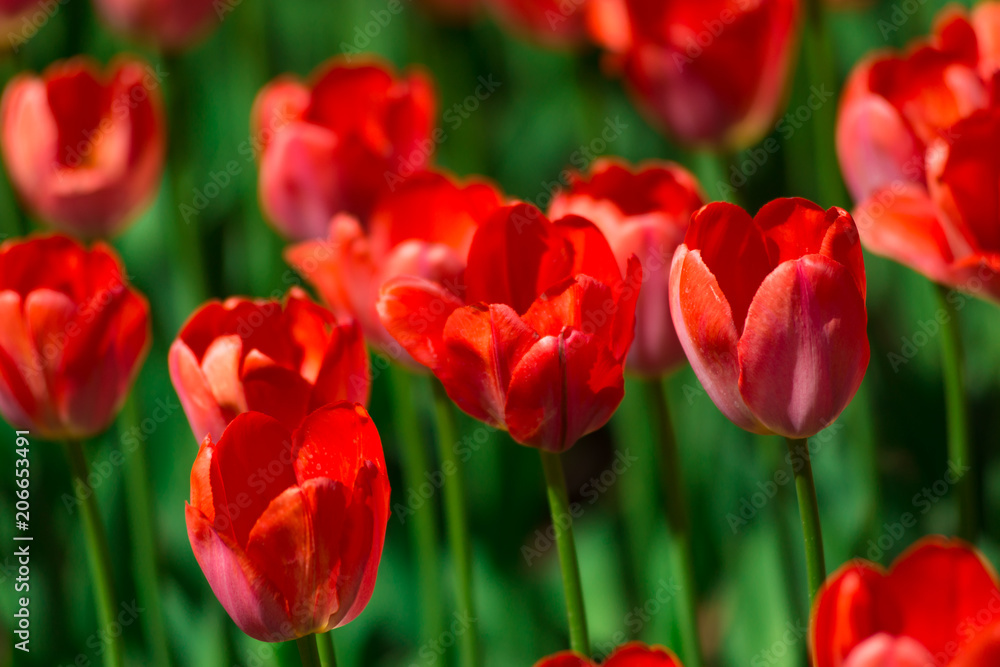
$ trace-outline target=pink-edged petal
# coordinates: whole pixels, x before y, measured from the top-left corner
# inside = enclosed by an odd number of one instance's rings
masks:
[[[871,637],[854,649],[843,663],[843,667],[930,667],[936,664],[933,656],[920,642],[908,637],[894,637],[887,634],[881,633]]]
[[[458,309],[449,317],[443,333],[444,362],[436,372],[449,396],[467,414],[498,427],[503,427],[505,406],[512,370],[540,335],[510,307],[502,304],[484,305],[477,304]]]
[[[191,505],[186,505],[186,519],[189,538],[194,554],[214,593],[235,623],[246,634],[258,640],[272,642],[297,638],[290,630],[289,620],[283,603],[278,594],[237,545],[218,533],[199,510]]]
[[[783,263],[765,279],[751,305],[745,330],[739,342],[740,377],[739,387],[746,404],[760,422],[773,432],[792,438],[808,438],[832,423],[854,396],[867,369],[870,353],[866,329],[867,319],[864,300],[858,292],[854,279],[843,265],[821,255],[807,255],[798,260]]]
[[[229,418],[249,409],[241,380],[241,365],[243,353],[243,339],[238,334],[219,336],[208,346],[201,363],[202,372],[220,408]]]
[[[196,438],[200,439],[208,435],[215,441],[221,438],[226,426],[227,421],[204,375],[195,355],[183,340],[177,338],[171,346],[168,359],[169,371],[173,385]]]
[[[699,251],[690,251],[682,243],[673,258],[670,285],[670,311],[678,338],[696,375],[717,407],[736,425],[755,433],[771,433],[756,418],[745,403],[738,386],[740,373],[738,350],[739,336],[729,304],[717,281],[702,259]]]
[[[383,286],[377,308],[381,320],[386,329],[416,361],[433,370],[447,362],[443,357],[443,334],[447,320],[454,311],[464,305],[462,301],[446,288],[436,283],[415,277],[400,277],[389,281]]]

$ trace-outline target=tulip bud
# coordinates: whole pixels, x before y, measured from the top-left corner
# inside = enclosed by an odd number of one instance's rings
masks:
[[[147,42],[158,49],[177,51],[187,48],[206,36],[216,26],[239,4],[242,0],[94,0],[95,8],[102,19],[113,29],[136,40]]]
[[[684,667],[679,659],[668,649],[657,646],[648,646],[635,641],[619,647],[607,657],[603,663],[603,667]],[[566,651],[548,657],[536,663],[534,667],[598,667],[597,663],[572,651]]]

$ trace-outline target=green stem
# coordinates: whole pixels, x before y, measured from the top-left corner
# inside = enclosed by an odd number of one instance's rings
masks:
[[[323,667],[321,662],[315,634],[310,634],[296,640],[296,644],[298,649],[303,667]]]
[[[95,493],[88,483],[89,469],[82,443],[77,440],[68,440],[65,444],[71,468],[74,491],[82,490],[83,499],[81,512],[96,606],[102,633],[116,623],[117,599],[114,589],[112,565],[106,534],[102,523]],[[109,641],[103,660],[105,667],[121,667],[124,663],[124,652],[122,634],[105,632]]]
[[[430,500],[415,508],[410,508],[408,523],[410,538],[416,558],[416,578],[418,582],[421,611],[420,616],[422,644],[435,639],[443,633],[443,608],[438,550],[438,531],[435,514],[436,506]],[[430,469],[426,446],[415,403],[417,392],[425,388],[426,378],[416,375],[399,365],[394,365],[387,370],[392,391],[397,443],[403,469],[403,482],[408,489],[419,489]]]
[[[691,524],[685,492],[679,452],[661,378],[644,380],[642,385],[647,402],[646,414],[651,416],[661,447],[661,472],[666,498],[666,514],[672,539],[670,548],[673,567],[681,581],[681,591],[676,600],[678,623],[683,644],[683,662],[688,667],[701,667],[703,662],[699,642],[696,595],[691,539]]]
[[[814,602],[817,593],[826,578],[826,570],[818,505],[807,440],[801,439],[786,438],[792,464],[803,533],[803,540],[806,559],[810,604]]]
[[[585,656],[590,656],[590,649],[581,579],[572,526],[572,517],[560,454],[539,450],[546,481],[547,492],[561,567],[567,611],[571,649]]]
[[[456,574],[458,613],[467,622],[468,628],[459,636],[460,666],[471,667],[478,664],[478,641],[475,627],[472,575],[472,555],[466,508],[463,470],[454,445],[457,441],[455,420],[452,403],[441,384],[435,381],[433,385],[438,448],[444,475],[443,491],[445,507],[445,518],[453,564]]]
[[[947,316],[941,327],[941,342],[947,422],[949,464],[959,471],[969,471],[962,474],[956,485],[959,502],[959,536],[969,541],[976,540],[979,526],[978,494],[973,463],[973,454],[969,437],[964,376],[964,360],[958,316],[954,308],[948,300],[949,288],[936,286],[936,292],[940,306]]]
[[[318,636],[318,647],[320,659],[323,667],[336,667],[337,663],[335,646],[333,636],[332,630]]]
[[[153,507],[145,442],[137,442],[135,449],[125,456],[125,488],[129,502],[125,504],[132,537],[132,558],[134,564],[138,597],[146,612],[143,616],[143,628],[152,652],[153,664],[157,667],[168,667],[170,663],[169,646],[162,610],[156,552],[156,517]],[[133,398],[128,398],[119,418],[119,433],[124,433],[131,429],[137,422]]]

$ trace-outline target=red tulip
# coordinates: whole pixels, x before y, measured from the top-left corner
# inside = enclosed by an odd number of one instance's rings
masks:
[[[148,306],[144,297],[129,287],[125,270],[113,249],[99,242],[89,251],[65,236],[44,236],[0,244],[0,412],[10,424],[52,440],[89,438],[107,429],[121,407],[149,348],[151,337]]]
[[[267,85],[258,95],[253,109],[253,125],[257,136],[264,145],[259,178],[261,205],[268,219],[286,236],[298,240],[323,237],[334,214],[346,213],[366,219],[378,197],[390,187],[428,165],[435,145],[432,136],[436,111],[436,96],[430,79],[420,70],[413,70],[400,79],[379,62],[351,65],[337,57],[321,67],[309,86],[284,76]]]
[[[865,60],[853,71],[841,101],[837,129],[838,156],[847,182],[858,205],[855,214],[863,243],[869,250],[909,266],[937,282],[1000,301],[1000,280],[994,279],[1000,268],[1000,187],[993,147],[1000,138],[1000,112],[991,105],[994,76],[1000,68],[1000,2],[978,4],[970,20],[958,9],[948,9],[939,17],[933,39],[916,44],[904,55],[881,54]]]
[[[636,307],[636,333],[627,362],[627,369],[644,375],[659,376],[683,361],[685,357],[674,329],[669,310],[669,265],[675,250],[683,240],[692,213],[703,205],[703,196],[696,178],[681,166],[672,163],[648,162],[634,169],[616,160],[602,159],[594,163],[588,176],[574,176],[567,191],[557,194],[548,211],[553,220],[573,213],[593,221],[607,238],[621,269],[625,270],[630,256],[637,255],[643,268],[644,281]]]
[[[501,195],[491,183],[475,180],[462,184],[440,173],[427,172],[410,177],[375,204],[366,233],[357,220],[347,215],[335,217],[330,226],[329,239],[303,242],[287,249],[285,259],[317,289],[330,308],[358,318],[369,341],[393,356],[404,356],[379,320],[376,305],[381,284],[394,277],[404,275],[418,276],[448,285],[455,285],[461,278],[475,230],[501,205]],[[413,362],[406,355],[404,361]]]
[[[742,208],[726,203],[711,203],[694,214],[684,242],[673,257],[670,284],[671,313],[682,345],[699,380],[720,410],[738,426],[756,433],[774,433],[793,438],[807,438],[831,423],[851,400],[862,380],[869,361],[865,303],[866,285],[862,253],[853,221],[847,212],[836,207],[826,211],[802,199],[779,199],[763,207],[753,220]]]
[[[817,599],[811,624],[811,649],[815,667],[984,667],[1000,664],[1000,592],[995,571],[972,546],[958,540],[930,537],[922,540],[896,560],[888,572],[867,561],[854,561],[829,577]]]
[[[416,361],[430,368],[459,407],[470,415],[499,428],[506,428],[516,442],[556,452],[570,448],[580,437],[605,425],[623,397],[623,365],[633,336],[635,303],[643,276],[638,259],[630,259],[624,280],[607,242],[593,223],[574,215],[552,222],[530,205],[520,204],[501,208],[474,235],[463,283],[451,286],[412,276],[397,277],[384,284],[378,308],[383,324]]]
[[[170,375],[195,435],[200,439],[208,434],[218,443],[227,424],[239,414],[249,410],[269,414],[290,430],[295,428],[306,414],[325,404],[337,401],[367,402],[370,385],[367,356],[360,330],[355,322],[340,322],[327,310],[315,304],[300,289],[294,288],[288,294],[283,308],[281,302],[235,298],[206,304],[188,320],[171,347],[169,357]]]
[[[94,0],[95,6],[102,19],[114,29],[135,39],[148,42],[153,46],[170,51],[176,51],[190,46],[206,36],[216,26],[239,4],[237,0],[126,0]]]
[[[684,667],[679,659],[668,649],[656,646],[650,647],[637,642],[633,642],[622,646],[615,650],[603,663],[603,667]],[[538,662],[534,667],[598,667],[598,663],[592,661],[572,651],[567,651],[553,655]]]
[[[165,133],[158,75],[149,65],[134,59],[119,59],[102,75],[94,62],[82,56],[51,65],[41,76],[19,75],[6,86],[0,107],[3,157],[15,190],[33,214],[56,226],[80,236],[114,235],[145,209],[157,192],[164,160]]]
[[[585,8],[589,0],[484,0],[486,4],[502,23],[544,45],[555,47],[563,47],[582,41],[585,36]]]
[[[185,506],[188,532],[194,554],[217,598],[237,625],[254,639],[273,642],[284,641],[346,625],[362,612],[373,592],[388,520],[390,489],[379,435],[363,406],[340,403],[321,407],[306,418],[297,429],[291,430],[267,415],[251,412],[237,416],[217,443],[208,435],[202,444],[191,473],[191,502]]]
[[[801,4],[799,0],[756,0],[748,3],[729,0],[595,0],[588,10],[588,25],[595,39],[617,55],[632,91],[650,117],[682,143],[737,149],[753,144],[773,127],[795,59]]]

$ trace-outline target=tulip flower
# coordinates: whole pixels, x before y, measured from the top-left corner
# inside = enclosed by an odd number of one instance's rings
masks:
[[[396,277],[383,286],[377,309],[385,327],[416,361],[430,368],[441,381],[449,397],[466,413],[495,427],[507,429],[516,442],[553,452],[566,450],[581,437],[605,424],[623,397],[623,365],[633,336],[635,303],[643,275],[637,258],[630,259],[624,279],[608,244],[593,223],[574,215],[552,222],[531,205],[519,204],[499,209],[474,235],[463,283],[453,287],[415,276]]]
[[[0,109],[3,159],[16,192],[33,214],[46,222],[78,236],[109,236],[118,232],[147,207],[158,190],[164,159],[165,132],[158,74],[148,65],[136,59],[120,58],[101,73],[96,63],[83,56],[52,64],[40,77],[26,74],[15,77],[5,88]]]
[[[70,238],[56,235],[5,242],[0,248],[0,413],[14,427],[28,430],[48,440],[77,440],[97,435],[108,427],[120,409],[141,366],[151,342],[149,308],[145,298],[129,286],[125,270],[114,250],[99,242],[88,250]]]
[[[302,290],[293,287],[285,301],[230,298],[223,302],[209,302],[192,315],[171,347],[169,357],[170,376],[195,435],[199,439],[208,434],[218,443],[226,427],[238,414],[248,411],[261,412],[277,419],[288,429],[294,429],[306,414],[325,404],[337,401],[367,403],[370,385],[367,355],[360,329],[354,321],[339,322],[333,314],[312,302]]]
[[[390,488],[379,434],[363,406],[344,402],[323,406],[306,417],[294,431],[267,415],[251,411],[237,416],[217,442],[208,434],[201,446],[191,474],[191,502],[185,506],[188,534],[194,554],[217,598],[241,630],[257,640],[273,642],[286,641],[339,627],[358,617],[370,599],[375,583],[389,515]]]
[[[644,270],[644,281],[636,306],[636,333],[627,362],[627,369],[641,375],[660,376],[686,359],[671,321],[669,306],[669,266],[675,250],[683,240],[692,213],[702,206],[704,198],[696,178],[681,166],[663,162],[649,162],[634,168],[613,159],[599,159],[591,168],[588,175],[574,175],[567,190],[557,194],[549,208],[550,218],[555,219],[571,214],[580,215],[595,223],[607,239],[622,271],[626,270],[629,256],[637,255]]]
[[[636,642],[632,642],[618,648],[601,663],[604,667],[683,667],[682,663],[670,650],[656,646],[652,647]],[[536,663],[535,667],[598,667],[598,663],[592,661],[572,651],[558,653]]]
[[[970,16],[952,7],[939,16],[933,38],[916,43],[904,54],[881,53],[864,60],[852,72],[840,104],[836,135],[839,160],[847,183],[858,206],[854,213],[865,248],[908,266],[936,282],[1000,302],[1000,211],[997,206],[998,187],[992,149],[1000,132],[1000,114],[991,104],[994,76],[1000,65],[995,46],[1000,24],[1000,2],[979,3]]]
[[[565,47],[581,42],[585,36],[585,8],[590,0],[572,0],[568,2],[557,0],[485,0],[486,5],[498,19],[502,23],[515,32],[520,33],[544,45],[556,48]]]
[[[214,0],[94,0],[95,8],[102,19],[114,30],[163,50],[178,51],[190,46],[206,36],[216,26],[238,5],[238,1]]]
[[[457,285],[464,271],[474,232],[501,205],[501,195],[491,183],[476,180],[460,183],[445,175],[429,171],[411,177],[380,199],[372,212],[366,231],[356,219],[347,215],[336,216],[331,223],[328,239],[303,242],[286,249],[286,260],[314,286],[327,304],[336,311],[358,318],[367,339],[384,351],[399,347],[381,324],[376,308],[380,286],[389,279],[403,275],[418,276],[447,285]],[[413,364],[407,355],[397,353],[401,360]]]
[[[388,67],[374,61],[353,65],[337,57],[321,67],[308,85],[284,76],[268,84],[257,96],[252,115],[255,135],[262,147],[259,180],[261,206],[266,216],[282,234],[297,241],[325,236],[333,215],[347,213],[366,221],[377,198],[385,191],[428,166],[436,143],[432,136],[436,111],[436,96],[430,79],[417,68],[398,78]]]
[[[797,37],[801,11],[801,0],[764,0],[736,3],[725,0],[694,2],[687,0],[592,0],[587,11],[587,25],[595,40],[615,54],[610,60],[620,67],[636,100],[651,119],[684,144],[734,150],[751,145],[771,130],[781,104],[797,50]]]
[[[793,439],[808,438],[832,422],[850,401],[860,385],[869,361],[865,303],[866,287],[862,253],[853,219],[846,211],[835,207],[826,211],[802,199],[779,199],[763,207],[753,220],[742,208],[726,203],[711,203],[694,214],[684,242],[673,257],[670,282],[671,310],[678,337],[699,380],[720,410],[737,425],[756,434],[776,433]]]
[[[869,561],[857,560],[843,567],[826,581],[815,606],[809,633],[814,667],[926,667],[933,665],[956,667],[983,667],[1000,664],[1000,591],[995,571],[977,550],[965,542],[935,536],[922,539],[897,559],[887,572]]]

